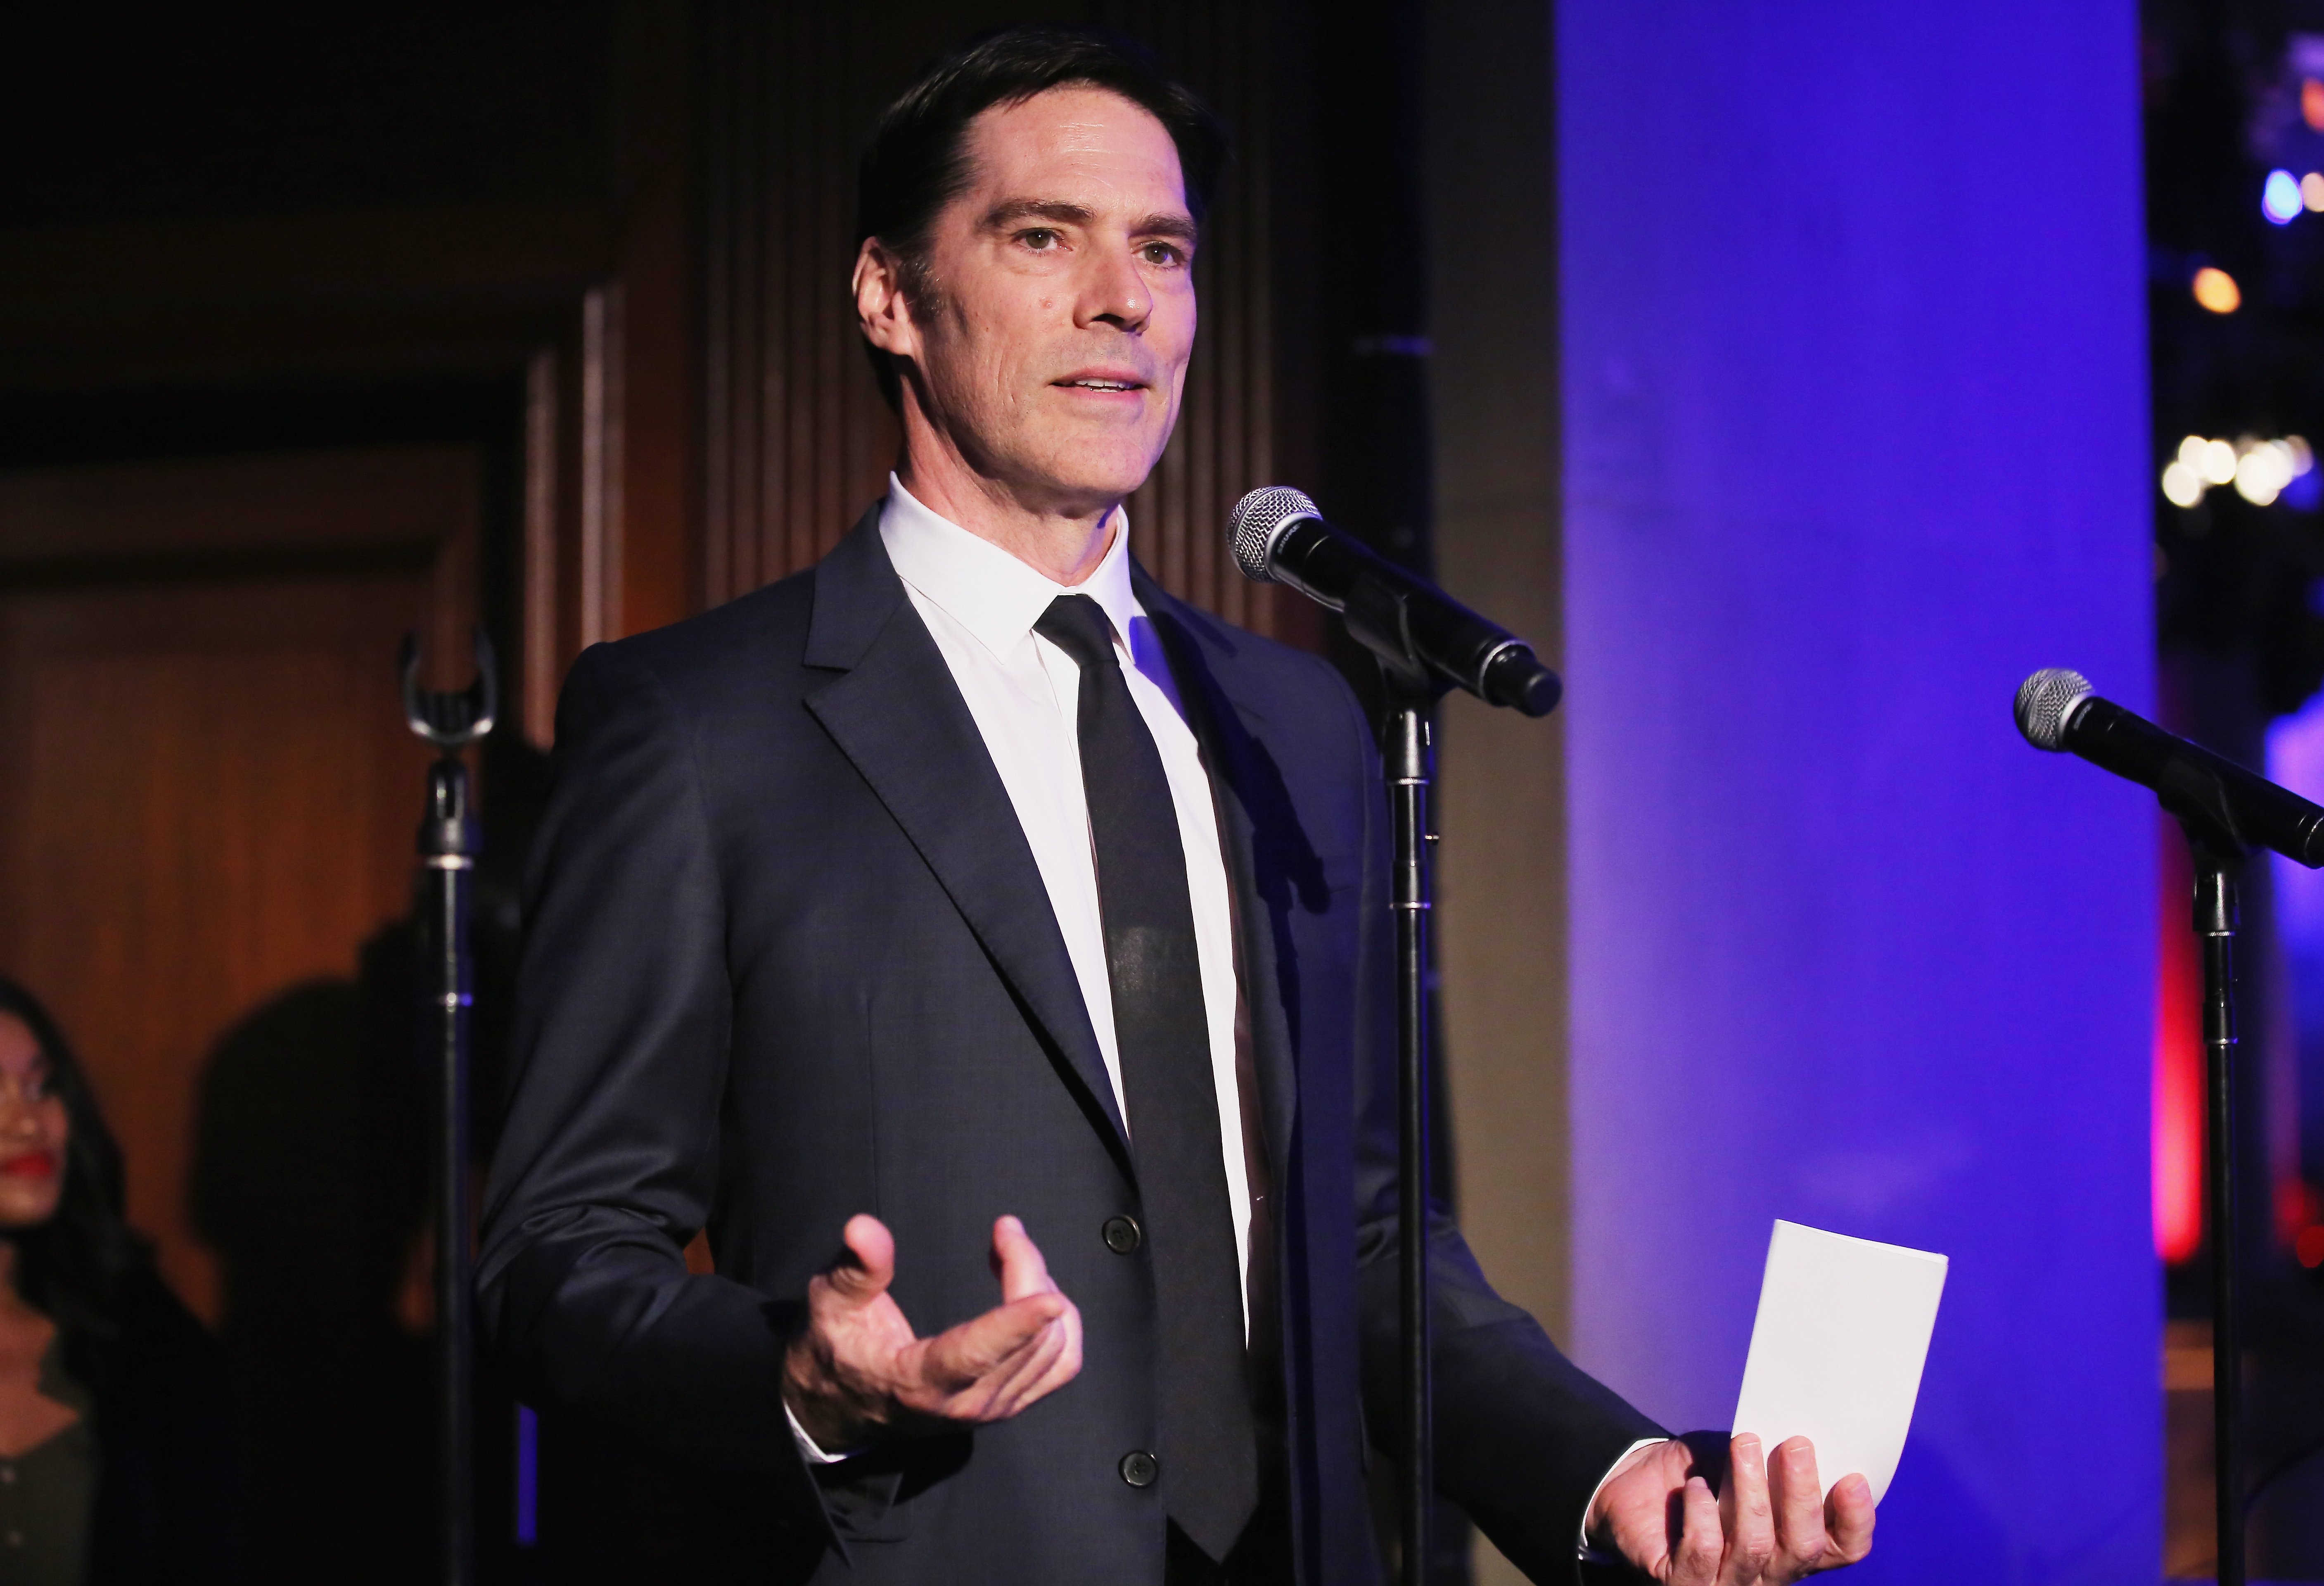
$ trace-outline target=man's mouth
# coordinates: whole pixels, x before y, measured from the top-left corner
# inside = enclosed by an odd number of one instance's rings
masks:
[[[1147,383],[1133,377],[1107,375],[1097,373],[1085,373],[1054,382],[1056,385],[1070,389],[1083,389],[1106,392],[1129,392],[1145,390]]]

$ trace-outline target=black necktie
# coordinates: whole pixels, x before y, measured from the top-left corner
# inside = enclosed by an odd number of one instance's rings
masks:
[[[1222,1155],[1222,1138],[1185,859],[1175,806],[1158,751],[1131,696],[1103,610],[1085,595],[1055,599],[1036,627],[1080,667],[1077,724],[1129,1129],[1157,1294],[1161,1349],[1159,1479],[1168,1517],[1213,1559],[1224,1559],[1255,1508],[1259,1486],[1255,1425],[1245,1376],[1241,1289]]]

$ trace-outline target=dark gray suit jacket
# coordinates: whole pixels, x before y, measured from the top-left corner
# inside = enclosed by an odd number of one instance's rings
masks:
[[[690,1462],[738,1579],[1159,1585],[1164,1555],[1163,1489],[1126,1485],[1121,1457],[1157,1441],[1153,1296],[1144,1256],[1110,1250],[1100,1229],[1139,1201],[1111,1090],[1041,878],[969,711],[886,557],[872,512],[819,567],[683,623],[586,652],[560,702],[553,804],[532,859],[512,1096],[486,1200],[479,1286],[484,1335],[532,1403],[598,1421]],[[1325,662],[1223,625],[1139,579],[1212,768],[1231,883],[1277,1211],[1282,1394],[1300,1581],[1352,1586],[1379,1578],[1364,1479],[1368,1441],[1388,1442],[1395,1411],[1395,1083],[1385,798],[1372,739],[1348,688]],[[1011,1421],[816,1470],[797,1453],[779,1400],[779,1360],[809,1277],[831,1261],[846,1217],[879,1215],[897,1236],[896,1299],[918,1332],[940,1331],[997,1303],[986,1254],[995,1216],[1019,1214],[1086,1323],[1080,1377]],[[1579,1511],[1608,1464],[1652,1425],[1565,1361],[1530,1317],[1494,1295],[1448,1219],[1433,1232],[1440,1481],[1521,1566],[1569,1578]],[[680,1251],[706,1224],[717,1275],[688,1276]]]

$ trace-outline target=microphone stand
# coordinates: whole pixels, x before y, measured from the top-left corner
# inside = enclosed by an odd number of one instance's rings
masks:
[[[1406,1419],[1400,1498],[1404,1586],[1425,1586],[1432,1551],[1434,1489],[1427,1222],[1430,1176],[1426,972],[1432,895],[1428,798],[1433,766],[1430,716],[1440,692],[1382,659],[1382,669],[1388,699],[1384,767],[1390,802],[1393,844],[1391,904],[1397,921],[1398,1061],[1400,1390]]]
[[[2241,1296],[2236,1164],[2235,1061],[2238,1039],[2235,1000],[2233,945],[2239,921],[2237,886],[2241,870],[2253,850],[2237,833],[2223,804],[2207,808],[2200,796],[2162,795],[2165,809],[2178,818],[2190,844],[2195,875],[2192,925],[2203,948],[2203,1034],[2207,1055],[2207,1138],[2213,1322],[2213,1378],[2218,1586],[2246,1586],[2241,1433]]]
[[[2235,1057],[2238,1040],[2234,992],[2233,941],[2239,922],[2236,881],[2244,855],[2221,853],[2190,827],[2196,872],[2193,927],[2203,942],[2203,1026],[2207,1054],[2209,1186],[2212,1213],[2213,1388],[2218,1586],[2246,1586],[2241,1431],[2241,1306],[2235,1141]]]
[[[420,866],[418,899],[427,1016],[420,1039],[422,1056],[433,1068],[438,1095],[436,1286],[443,1522],[441,1577],[447,1586],[470,1586],[475,1578],[473,1424],[472,1238],[469,1188],[470,1016],[474,984],[469,926],[474,867],[482,844],[462,753],[492,730],[497,704],[496,666],[491,644],[480,627],[473,636],[477,678],[467,690],[454,694],[423,692],[419,686],[420,652],[415,637],[406,636],[400,660],[406,724],[440,752],[429,772],[426,809],[417,834]]]
[[[1411,631],[1407,604],[1394,593],[1366,583],[1354,591],[1342,611],[1348,630],[1379,662],[1387,704],[1382,764],[1389,795],[1393,846],[1391,903],[1397,920],[1399,1166],[1399,1388],[1405,1415],[1400,1498],[1403,1586],[1425,1586],[1432,1553],[1434,1496],[1427,1220],[1430,1177],[1427,996],[1428,923],[1432,899],[1428,798],[1433,769],[1430,717],[1449,687],[1429,670]]]

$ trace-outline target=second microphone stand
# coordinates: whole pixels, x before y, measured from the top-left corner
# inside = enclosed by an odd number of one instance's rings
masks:
[[[2234,938],[2239,925],[2237,890],[2242,867],[2255,851],[2238,831],[2226,798],[2219,790],[2199,777],[2162,794],[2161,802],[2181,825],[2188,839],[2194,870],[2192,927],[2201,944],[2203,961],[2203,1036],[2207,1056],[2207,1172],[2210,1220],[2218,1586],[2245,1586],[2246,1577],[2242,1471],[2240,1375],[2242,1317],[2236,1181],[2236,1059],[2238,1038],[2235,999]]]
[[[490,641],[479,629],[474,639],[477,678],[469,689],[456,694],[423,692],[419,686],[420,656],[416,640],[406,638],[401,659],[405,715],[410,730],[439,751],[428,777],[427,804],[418,837],[420,869],[418,906],[425,1002],[421,1057],[433,1070],[437,1096],[437,1291],[443,1553],[440,1579],[448,1586],[471,1586],[475,1570],[475,1519],[474,1496],[472,1278],[469,1120],[470,1021],[474,983],[469,924],[475,863],[482,847],[463,752],[492,731],[497,705],[496,667]]]
[[[2201,941],[2203,956],[2203,1032],[2207,1056],[2207,1163],[2211,1217],[2211,1264],[2215,1467],[2218,1586],[2246,1586],[2241,1435],[2241,1312],[2235,1124],[2236,1057],[2238,1040],[2234,989],[2233,944],[2238,923],[2237,879],[2247,853],[2182,817],[2190,841],[2195,872],[2193,927]]]

